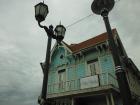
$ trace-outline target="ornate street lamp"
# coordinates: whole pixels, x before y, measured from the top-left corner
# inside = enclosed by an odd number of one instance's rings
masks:
[[[115,3],[114,0],[94,0],[91,6],[92,11],[96,14],[99,15],[101,15],[103,10],[106,9],[108,10],[108,12],[112,10],[114,6]]]
[[[57,42],[61,43],[62,39],[63,40],[66,30],[66,28],[62,25],[57,25],[55,29],[56,30],[53,30],[53,26],[51,24],[49,27],[41,25],[40,23],[45,20],[46,17],[49,12],[48,10],[48,6],[45,4],[41,2],[42,3],[40,3],[36,5],[35,6],[35,17],[38,22],[38,25],[46,31],[48,38],[47,48],[45,61],[44,63],[40,63],[41,67],[43,71],[44,76],[43,77],[42,91],[41,94],[38,99],[38,103],[41,105],[45,105],[48,104],[46,97],[47,96],[47,92],[48,76],[49,67],[50,63],[49,65],[50,61],[50,55],[51,45],[52,37],[54,40],[55,38]]]
[[[66,29],[63,25],[59,24],[61,25],[57,25],[54,31],[55,31],[55,33],[59,42],[61,42],[63,39],[65,35]]]
[[[121,96],[123,101],[123,105],[133,105],[132,102],[132,98],[130,90],[126,76],[125,72],[122,66],[122,65],[118,51],[117,47],[114,40],[111,28],[108,17],[109,12],[113,9],[115,2],[114,0],[94,0],[91,6],[92,11],[96,14],[99,15],[101,15],[103,18],[106,28],[108,35],[109,42],[109,46],[111,50],[112,55],[114,60],[115,66],[116,71],[115,69],[115,71],[118,82],[119,87]]]
[[[45,4],[41,2],[39,4],[35,5],[35,16],[36,20],[40,22],[45,20],[46,17],[49,12],[48,10],[48,6]]]

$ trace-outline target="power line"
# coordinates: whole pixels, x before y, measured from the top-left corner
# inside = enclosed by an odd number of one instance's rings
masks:
[[[65,27],[68,28],[84,20],[93,15],[94,14],[91,14],[78,20],[71,24]]]
[[[93,15],[94,14],[89,14],[91,15],[87,15],[87,16],[80,19],[71,24],[65,27],[68,28],[84,20]],[[119,0],[115,0],[116,3],[121,1]]]

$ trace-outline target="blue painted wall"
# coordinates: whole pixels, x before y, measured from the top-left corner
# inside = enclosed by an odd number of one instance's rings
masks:
[[[80,78],[85,77],[86,72],[85,67],[85,63],[81,62],[81,63],[76,65],[76,74],[77,78]]]
[[[112,75],[115,75],[114,70],[114,65],[111,54],[108,52],[103,52],[101,53],[96,51],[92,52],[88,52],[87,54],[84,54],[79,57],[77,57],[73,55],[64,47],[57,47],[54,52],[51,58],[51,63],[49,73],[49,81],[48,83],[49,85],[54,84],[58,84],[58,68],[62,68],[66,70],[66,81],[72,81],[72,84],[64,84],[67,85],[71,85],[70,89],[71,87],[72,89],[76,88],[78,89],[80,88],[78,82],[79,81],[73,81],[74,80],[76,80],[85,77],[87,72],[87,61],[92,60],[97,58],[99,62],[99,66],[103,74],[104,73],[109,72],[114,74]],[[49,89],[48,90],[48,91],[53,92],[62,92],[62,89],[61,91],[57,90],[58,85],[53,85],[53,91]],[[107,77],[105,76],[102,78],[106,79]],[[63,55],[63,58],[60,58],[61,55]],[[101,81],[101,83],[104,83],[104,81]]]
[[[113,72],[114,70],[114,64],[113,59],[111,55],[112,54],[108,54],[106,55],[101,56],[100,55],[99,60],[101,67],[103,73],[109,72]]]
[[[66,60],[65,57],[65,49],[62,47],[58,47],[60,48],[56,48],[56,49],[52,56],[51,61],[52,66],[57,67],[58,66],[66,63],[65,60]],[[63,55],[63,59],[60,58],[61,55]]]

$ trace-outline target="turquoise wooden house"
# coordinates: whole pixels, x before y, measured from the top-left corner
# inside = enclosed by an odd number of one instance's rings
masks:
[[[114,62],[112,56],[112,55],[108,46],[108,40],[107,33],[104,33],[80,43],[74,44],[69,45],[64,42],[60,45],[55,44],[51,52],[51,60],[49,72],[48,87],[48,95],[47,97],[50,101],[52,105],[122,105],[122,101],[120,97],[120,94],[117,81],[115,74]],[[139,104],[140,90],[140,72],[130,58],[128,58],[121,41],[116,30],[116,29],[111,30],[113,31],[114,38],[118,47],[120,55],[120,58],[122,58],[122,62],[126,71],[127,75],[127,78],[130,86],[135,104]],[[127,57],[127,60],[123,60],[126,59]]]

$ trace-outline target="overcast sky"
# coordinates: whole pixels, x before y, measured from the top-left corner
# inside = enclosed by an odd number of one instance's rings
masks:
[[[42,71],[39,64],[42,61],[44,61],[46,49],[47,37],[45,31],[39,28],[37,23],[34,17],[34,5],[42,0],[0,0],[0,105],[37,105],[37,98],[40,94],[42,82]],[[139,54],[140,50],[140,34],[139,36],[140,28],[140,23],[139,19],[140,15],[140,0],[118,0],[114,8],[109,15],[112,28],[117,28],[118,32],[126,50],[130,58],[134,61],[138,68],[140,68],[140,58]],[[92,14],[91,8],[91,4],[93,0],[48,0],[44,2],[49,6],[49,13],[46,20],[43,24],[50,25],[50,24],[57,25],[60,21],[63,25],[67,26],[76,21],[88,15]],[[106,31],[102,18],[99,16],[94,14],[83,21],[68,28],[66,34],[64,41],[69,44],[73,43],[77,43],[88,39],[93,37]]]

